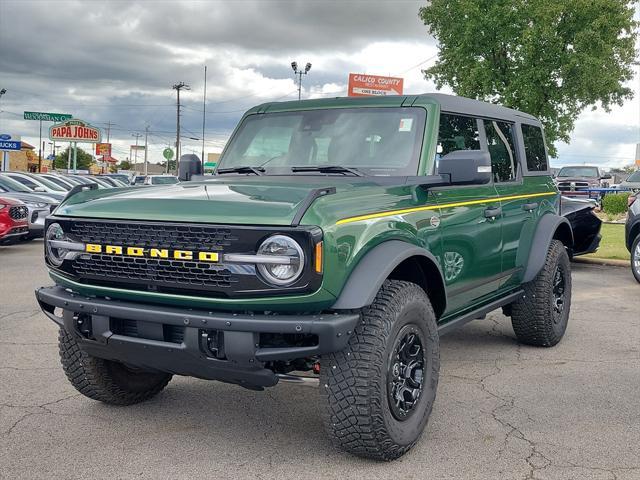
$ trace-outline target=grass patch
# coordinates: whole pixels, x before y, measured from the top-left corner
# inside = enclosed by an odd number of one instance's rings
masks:
[[[625,229],[624,224],[603,224],[601,230],[602,239],[598,250],[595,254],[584,255],[588,258],[614,259],[625,260],[630,260],[630,255],[625,245]]]

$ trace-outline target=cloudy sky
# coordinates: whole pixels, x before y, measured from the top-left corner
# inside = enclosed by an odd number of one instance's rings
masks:
[[[170,86],[184,80],[192,89],[183,93],[183,132],[186,137],[202,138],[203,65],[208,65],[205,152],[219,152],[243,111],[263,101],[296,99],[297,91],[290,62],[314,64],[303,82],[303,98],[345,95],[348,72],[403,76],[406,94],[435,91],[434,85],[423,78],[420,70],[435,63],[438,46],[416,14],[424,1],[329,0],[321,1],[236,0],[197,2],[154,1],[118,1],[0,0],[0,88],[8,89],[0,102],[0,131],[16,134],[36,146],[38,142],[38,122],[22,120],[24,110],[69,113],[105,129],[110,122],[114,156],[121,160],[128,156],[135,135],[149,126],[150,162],[160,162],[162,149],[175,141],[175,93]],[[600,110],[584,112],[576,125],[571,144],[559,144],[559,157],[552,164],[590,163],[617,167],[633,163],[636,142],[640,142],[640,73],[630,85],[636,93],[635,99],[609,113]],[[184,138],[183,153],[201,153],[201,142]]]

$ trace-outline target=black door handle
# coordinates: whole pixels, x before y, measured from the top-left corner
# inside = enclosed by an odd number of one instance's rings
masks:
[[[527,203],[522,206],[522,209],[529,212],[533,211],[537,209],[539,205],[537,202],[533,202],[531,203]]]
[[[485,218],[493,219],[502,215],[502,208],[500,207],[490,207],[486,209],[485,208],[484,214]]]

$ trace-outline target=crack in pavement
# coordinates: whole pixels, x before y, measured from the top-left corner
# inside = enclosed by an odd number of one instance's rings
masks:
[[[58,413],[51,410],[47,407],[81,395],[79,392],[56,400],[38,405],[15,405],[2,403],[0,406],[9,408],[38,409],[46,410],[42,412],[37,411],[33,412],[28,412],[23,415],[14,422],[4,434],[5,437],[8,437],[19,424],[28,418],[35,415],[44,415],[49,414],[58,415]]]

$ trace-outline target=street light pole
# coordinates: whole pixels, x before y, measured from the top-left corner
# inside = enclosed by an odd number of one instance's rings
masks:
[[[298,76],[298,100],[301,100],[301,90],[302,76],[308,74],[312,66],[312,64],[308,62],[305,66],[304,70],[302,69],[298,70],[298,65],[296,61],[291,62],[291,66],[294,72],[294,75]]]

